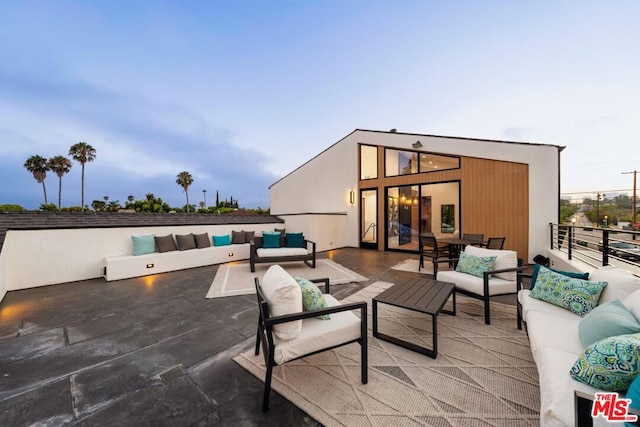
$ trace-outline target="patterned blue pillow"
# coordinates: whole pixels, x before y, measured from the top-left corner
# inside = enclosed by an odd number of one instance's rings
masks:
[[[303,311],[311,311],[329,307],[328,306],[323,295],[317,286],[312,282],[306,279],[298,277],[294,277],[294,278],[300,287],[302,292]],[[316,317],[323,320],[329,320],[331,315],[325,314]]]
[[[479,277],[483,277],[483,272],[492,270],[494,264],[497,257],[495,256],[488,256],[480,257],[462,252],[460,254],[460,258],[456,267],[455,271],[465,273]]]
[[[608,391],[625,392],[640,373],[640,334],[630,334],[610,337],[594,343],[585,350],[571,368],[570,375],[576,380],[602,390]]]
[[[559,273],[554,272],[545,267],[541,266],[536,282],[536,285],[531,292],[531,297],[556,305],[569,310],[583,317],[590,312],[593,308],[597,306],[600,296],[607,282],[593,282],[569,277]]]

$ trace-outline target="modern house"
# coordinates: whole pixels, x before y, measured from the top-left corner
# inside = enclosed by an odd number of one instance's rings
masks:
[[[303,231],[317,241],[319,251],[340,247],[358,247],[385,250],[416,252],[418,233],[431,232],[440,238],[460,236],[464,233],[483,233],[485,237],[506,237],[505,248],[514,250],[527,262],[548,247],[549,224],[559,221],[560,155],[564,146],[418,134],[357,129],[275,183],[270,187],[271,213],[285,220],[287,227]]]

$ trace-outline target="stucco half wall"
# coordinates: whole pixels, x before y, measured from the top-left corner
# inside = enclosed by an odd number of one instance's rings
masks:
[[[0,297],[9,291],[83,280],[102,277],[105,256],[132,254],[132,243],[131,236],[154,234],[158,236],[195,233],[199,234],[207,232],[210,236],[229,234],[234,230],[255,231],[259,233],[276,228],[282,228],[283,223],[203,225],[144,227],[58,229],[23,230],[8,230],[0,255]]]

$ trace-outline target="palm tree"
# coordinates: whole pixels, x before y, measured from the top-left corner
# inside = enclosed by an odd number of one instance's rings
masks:
[[[61,198],[62,176],[70,171],[72,166],[72,162],[66,157],[61,155],[57,155],[49,159],[48,164],[51,171],[55,172],[59,179],[58,209],[62,208],[61,207]]]
[[[187,213],[191,212],[190,211],[188,193],[188,187],[193,183],[193,179],[190,173],[186,171],[178,173],[177,178],[175,182],[183,188],[186,195]]]
[[[26,160],[24,167],[30,172],[31,172],[38,183],[42,183],[44,194],[44,202],[46,206],[47,202],[47,196],[45,184],[46,173],[50,168],[47,159],[41,156],[37,155],[33,155]]]
[[[94,161],[96,156],[96,150],[92,146],[85,142],[81,141],[71,146],[69,151],[69,155],[74,160],[80,163],[82,167],[81,190],[81,200],[82,212],[85,208],[84,201],[84,179],[85,163]]]

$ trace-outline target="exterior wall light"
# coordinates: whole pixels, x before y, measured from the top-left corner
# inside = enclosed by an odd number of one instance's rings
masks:
[[[355,193],[352,189],[349,194],[350,205],[351,204],[352,206],[355,202]]]
[[[230,257],[231,257],[235,254],[233,252],[229,252],[228,255]]]
[[[147,266],[146,267],[147,269],[154,268],[154,264],[153,263],[149,263],[145,265]]]

